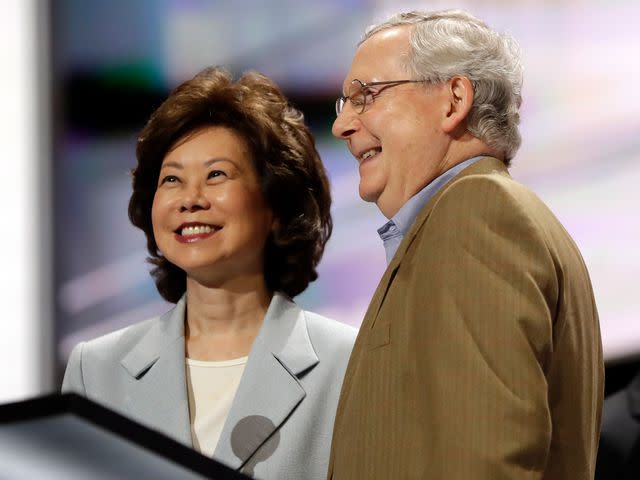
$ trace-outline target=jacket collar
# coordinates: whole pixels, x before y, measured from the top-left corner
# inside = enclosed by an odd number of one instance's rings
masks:
[[[138,381],[126,392],[125,407],[132,417],[188,446],[192,446],[185,371],[185,348],[184,333],[185,299],[184,296],[172,310],[161,316],[121,360],[121,364],[128,373]]]
[[[281,293],[275,293],[269,306],[262,325],[253,345],[241,380],[213,457],[233,468],[252,469],[256,462],[267,458],[249,460],[258,448],[268,441],[276,448],[279,437],[278,429],[307,394],[297,379],[319,362],[310,340],[303,311],[292,301]],[[162,316],[122,359],[121,364],[128,373],[137,380],[135,387],[126,393],[127,397],[126,407],[133,418],[187,445],[192,447],[185,369],[185,340],[184,336],[185,296],[171,310]]]
[[[363,344],[360,337],[374,327],[382,304],[408,249],[427,220],[440,198],[451,184],[465,177],[478,174],[497,173],[501,175],[509,175],[506,167],[501,160],[491,157],[484,157],[461,171],[440,188],[422,209],[404,237],[393,258],[384,273],[376,289],[363,320],[351,357],[352,358],[360,354]],[[341,415],[344,410],[341,405],[344,399],[348,398],[352,383],[353,371],[348,369],[344,379],[335,423],[339,426],[341,419]]]
[[[121,362],[123,366],[132,377],[139,378],[161,357],[165,350],[180,339],[184,341],[184,317],[186,304],[184,295],[178,302],[174,308],[161,316],[141,339],[123,358]]]
[[[484,157],[463,170],[455,176],[448,182],[427,202],[418,215],[399,246],[392,260],[384,273],[371,301],[363,322],[363,328],[367,322],[367,328],[371,328],[376,318],[389,287],[409,247],[415,239],[418,233],[428,218],[440,198],[452,183],[464,177],[478,174],[497,173],[504,175],[509,175],[506,167],[501,160],[491,157]]]
[[[273,297],[258,335],[251,350],[243,376],[214,454],[214,458],[234,468],[241,468],[249,474],[257,462],[266,460],[275,449],[279,441],[279,428],[307,394],[297,378],[316,365],[319,361],[309,337],[303,311],[284,295],[276,293]],[[269,442],[257,457],[251,457],[264,443]]]

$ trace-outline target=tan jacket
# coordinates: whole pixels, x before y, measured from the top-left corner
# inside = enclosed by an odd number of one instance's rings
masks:
[[[593,478],[603,395],[603,361],[598,317],[588,273],[578,249],[564,228],[538,197],[511,178],[501,161],[487,156],[461,172],[436,194],[420,212],[384,275],[369,306],[348,365],[338,406],[328,476],[333,479],[377,479],[498,480],[505,479],[584,480]]]

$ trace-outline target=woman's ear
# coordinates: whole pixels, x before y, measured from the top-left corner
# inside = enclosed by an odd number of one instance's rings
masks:
[[[453,133],[456,129],[463,125],[470,111],[473,104],[474,94],[473,86],[471,82],[467,77],[461,76],[455,76],[448,81],[447,85],[449,101],[449,109],[443,124],[443,131],[449,134]]]
[[[280,222],[278,218],[274,216],[272,221],[270,231],[271,233],[275,233],[279,231],[280,229]]]

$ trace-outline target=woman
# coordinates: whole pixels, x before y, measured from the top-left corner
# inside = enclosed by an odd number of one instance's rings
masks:
[[[337,399],[356,330],[301,309],[291,299],[317,277],[316,268],[331,230],[329,182],[301,113],[292,107],[272,82],[258,73],[248,73],[235,83],[223,69],[209,68],[175,89],[151,117],[139,138],[129,213],[132,223],[144,231],[158,292],[176,307],[163,315],[79,345],[71,353],[62,390],[79,392],[232,467],[259,478],[315,479],[325,477]]]

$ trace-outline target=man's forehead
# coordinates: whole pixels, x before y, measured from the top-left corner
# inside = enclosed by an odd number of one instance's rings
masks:
[[[401,26],[386,29],[378,32],[366,40],[357,48],[349,71],[345,77],[343,84],[343,90],[347,88],[355,78],[364,82],[379,81],[383,80],[394,79],[398,76],[406,73],[404,66],[410,50],[409,38],[410,30],[409,26]]]
[[[369,42],[372,43],[394,43],[392,42],[408,43],[413,26],[409,25],[399,25],[380,30],[363,42],[362,41],[361,46]]]

